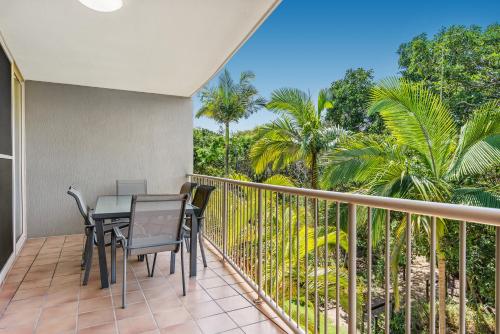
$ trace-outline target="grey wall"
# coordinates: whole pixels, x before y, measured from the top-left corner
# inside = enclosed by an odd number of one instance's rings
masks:
[[[97,195],[115,193],[115,179],[147,179],[149,193],[173,193],[178,191],[187,173],[192,172],[192,99],[150,94],[29,81],[26,86],[26,159],[27,197],[27,228],[29,237],[81,233],[83,224],[74,201],[65,193],[70,184],[77,184],[84,194],[89,205],[93,207]]]

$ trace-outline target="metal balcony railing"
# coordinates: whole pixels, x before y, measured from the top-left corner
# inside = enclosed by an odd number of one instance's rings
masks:
[[[265,301],[296,333],[341,333],[341,308],[347,313],[347,332],[351,334],[360,332],[373,333],[372,297],[374,292],[372,272],[373,224],[374,219],[383,220],[384,249],[383,320],[382,332],[389,333],[391,314],[391,221],[397,219],[406,224],[406,259],[412,259],[412,221],[420,219],[428,224],[430,232],[429,282],[436,282],[436,223],[440,218],[459,222],[459,333],[465,333],[466,289],[466,223],[474,223],[492,225],[496,227],[496,285],[495,290],[496,310],[500,310],[500,210],[496,209],[372,196],[269,185],[194,174],[189,176],[194,183],[213,185],[216,189],[206,212],[203,230],[204,237],[221,253],[223,257],[245,280],[256,292],[258,301]],[[411,261],[405,261],[404,292],[405,332],[412,333],[412,280]],[[366,278],[363,283],[358,275],[357,226],[360,222],[366,222],[365,238],[367,253],[359,256],[365,259]],[[430,283],[428,333],[436,333],[436,285]],[[496,312],[496,333],[500,332],[500,312]],[[329,327],[329,319],[334,311],[335,329]]]

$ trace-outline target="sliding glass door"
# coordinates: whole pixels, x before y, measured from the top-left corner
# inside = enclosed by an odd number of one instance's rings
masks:
[[[13,172],[12,125],[12,68],[9,59],[3,49],[0,46],[0,273],[14,252],[13,215]]]
[[[24,85],[22,77],[20,73],[14,65],[13,68],[13,103],[14,125],[14,131],[13,135],[14,141],[14,219],[14,226],[16,247],[25,240],[21,239],[25,236],[24,213],[23,206],[24,203],[23,198],[24,162],[23,146],[24,138],[24,105],[23,87]]]

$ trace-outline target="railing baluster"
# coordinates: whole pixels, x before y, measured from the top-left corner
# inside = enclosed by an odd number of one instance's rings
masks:
[[[430,305],[429,334],[435,334],[436,312],[436,307],[435,303],[436,299],[436,291],[435,287],[436,277],[435,271],[436,265],[436,217],[431,217],[431,238],[430,243],[431,241],[430,260]]]
[[[496,229],[496,244],[495,267],[495,310],[496,334],[500,334],[500,227],[498,226],[494,229]]]
[[[273,293],[274,289],[274,279],[276,278],[276,274],[274,273],[273,258],[273,252],[274,244],[273,246],[274,241],[273,236],[273,225],[274,221],[273,216],[274,211],[273,208],[273,192],[269,196],[270,205],[269,206],[269,286],[269,295],[276,303],[276,295]]]
[[[275,212],[276,210],[275,217],[275,246],[274,248],[275,258],[275,301],[278,306],[279,304],[279,292],[278,287],[279,281],[278,276],[279,278],[279,257],[278,246],[279,242],[278,237],[279,239],[279,232],[278,228],[279,224],[279,195],[277,191],[276,193],[276,200],[275,207],[276,205]]]
[[[318,274],[317,276],[318,264],[317,241],[318,237],[317,231],[318,223],[318,202],[317,198],[314,198],[314,333],[317,333],[319,319],[318,318],[319,311],[318,308]]]
[[[459,228],[459,334],[466,334],[466,222],[461,220]]]
[[[289,319],[291,319],[291,311],[292,289],[292,250],[293,246],[292,241],[293,243],[292,234],[292,196],[293,195],[289,194],[288,202],[288,206],[289,220],[288,219],[289,227],[289,246],[288,244],[289,252],[288,262],[289,264],[289,296],[288,311]]]
[[[338,334],[340,330],[340,286],[339,281],[340,277],[339,273],[340,257],[340,216],[341,218],[340,211],[341,207],[340,206],[340,202],[336,202],[336,241],[337,239],[336,248],[336,260],[335,258],[336,266],[336,295],[335,299],[336,305],[336,334]]]
[[[262,269],[263,253],[262,234],[263,230],[262,221],[262,191],[259,187],[258,192],[258,198],[257,207],[258,213],[257,212],[258,227],[258,245],[257,254],[258,258],[257,265],[257,275],[258,295],[258,299],[259,303],[262,293]]]
[[[405,329],[407,334],[411,334],[411,269],[412,247],[412,230],[411,213],[407,213],[406,218],[406,282],[405,321]]]
[[[349,203],[348,206],[348,217],[349,221],[348,232],[348,262],[349,260],[348,269],[348,297],[349,303],[348,308],[349,312],[348,319],[348,330],[349,334],[356,334],[357,332],[356,323],[357,319],[356,310],[356,289],[357,280],[356,265],[357,254],[356,249],[357,240],[356,233],[356,205]]]
[[[325,217],[324,240],[324,302],[325,306],[324,311],[324,334],[328,334],[328,267],[329,269],[328,262],[328,207],[328,203],[325,199]]]
[[[390,274],[391,276],[390,267],[390,224],[391,214],[390,210],[386,210],[385,243],[385,320],[385,333],[388,334],[390,333],[390,324],[391,304],[390,283],[391,285]]]
[[[368,237],[367,245],[368,251],[368,257],[367,290],[367,334],[372,334],[372,209],[370,206],[368,209],[368,221],[367,223],[368,227],[367,231]]]
[[[296,210],[297,214],[296,223],[296,252],[297,284],[296,309],[297,319],[297,326],[299,326],[300,320],[299,322],[300,317],[299,308],[300,284],[300,263],[299,259],[300,239],[300,232],[299,234],[300,228],[300,204],[299,195],[296,195]]]
[[[308,333],[308,291],[308,284],[309,286],[308,277],[309,277],[308,272],[308,231],[307,208],[307,197],[304,197],[304,210],[305,214],[304,219],[304,223],[305,235],[304,233],[305,241],[305,258],[304,258],[305,288],[305,332]]]
[[[264,293],[267,294],[267,282],[268,278],[267,273],[268,260],[267,255],[267,225],[268,227],[267,220],[267,190],[264,190],[264,216],[263,214],[264,220],[264,225],[263,230],[264,235],[263,256],[264,254],[263,260],[263,264],[262,262],[264,273]]]
[[[286,194],[282,193],[282,199],[281,208],[282,212],[281,231],[282,231],[281,236],[281,248],[282,264],[281,281],[281,285],[282,305],[281,306],[284,311],[285,307],[285,208],[285,195]]]
[[[225,260],[226,255],[227,257],[227,232],[228,216],[227,193],[228,189],[228,185],[225,181],[223,184],[223,213],[223,223],[222,228],[223,250],[223,263]]]

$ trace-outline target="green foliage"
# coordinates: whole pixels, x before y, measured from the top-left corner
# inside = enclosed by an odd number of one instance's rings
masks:
[[[390,134],[389,141],[373,136],[364,138],[352,137],[344,141],[328,155],[326,172],[323,179],[323,184],[333,187],[342,182],[360,182],[359,190],[369,194],[391,197],[415,199],[439,202],[452,202],[471,205],[500,207],[500,197],[485,189],[469,186],[465,188],[460,188],[461,180],[500,165],[500,143],[497,139],[500,134],[500,110],[497,102],[490,102],[478,108],[467,122],[458,130],[448,109],[437,96],[420,84],[416,84],[403,80],[392,79],[383,82],[372,90],[372,101],[369,110],[380,114]],[[396,229],[391,261],[396,303],[398,309],[398,270],[406,233],[406,217],[402,217]],[[419,217],[412,220],[413,229],[417,234],[420,230],[429,233],[429,220],[425,217]],[[381,234],[384,218],[377,211],[374,215],[374,231]],[[442,241],[444,220],[438,220],[438,241]],[[380,235],[374,235],[374,244],[380,239]]]
[[[374,85],[373,76],[373,70],[366,70],[361,67],[356,69],[348,69],[343,78],[332,82],[330,89],[332,106],[327,111],[326,120],[335,124],[345,129],[355,132],[359,131],[370,132],[381,132],[382,124],[378,115],[368,115],[366,111],[368,107],[370,92]]]
[[[262,97],[258,96],[258,91],[251,83],[255,77],[254,73],[249,71],[240,73],[239,82],[234,82],[229,72],[226,68],[219,77],[218,84],[213,87],[206,86],[200,93],[200,98],[202,105],[198,112],[196,113],[196,117],[209,117],[225,127],[224,145],[225,147],[225,158],[224,162],[225,168],[225,176],[229,175],[230,137],[230,124],[238,121],[242,118],[246,118],[264,105],[265,101]]]
[[[198,174],[202,174],[216,176],[224,176],[224,153],[225,147],[223,135],[206,129],[195,128],[193,132],[194,172]],[[250,148],[253,141],[254,134],[250,131],[240,132],[233,135],[231,146],[229,153],[229,164],[232,171],[249,176],[253,175],[253,169],[250,162],[249,155]]]
[[[453,117],[459,124],[463,124],[469,117],[474,109],[488,101],[500,98],[500,43],[500,24],[492,24],[485,29],[475,26],[468,27],[460,26],[453,26],[443,29],[437,34],[431,38],[424,34],[419,35],[408,42],[401,44],[398,51],[399,57],[399,64],[403,78],[415,82],[422,83],[438,96],[442,90],[444,103],[453,111]]]
[[[329,94],[325,89],[319,92],[317,106],[315,106],[309,95],[297,89],[283,88],[274,91],[268,104],[267,108],[277,113],[279,117],[274,121],[258,128],[255,143],[251,149],[250,155],[257,174],[263,173],[270,165],[272,170],[279,170],[299,161],[303,161],[308,169],[311,188],[318,188],[319,158],[326,150],[334,146],[339,138],[347,135],[347,131],[324,121],[324,109],[331,106]]]

